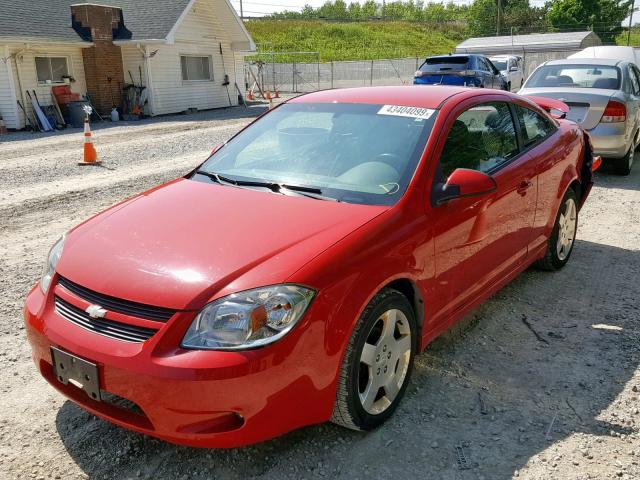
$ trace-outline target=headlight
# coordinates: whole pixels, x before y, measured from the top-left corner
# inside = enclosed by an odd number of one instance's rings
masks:
[[[45,264],[40,282],[41,291],[46,294],[50,285],[53,276],[55,272],[55,269],[62,253],[65,239],[64,235],[59,239],[57,240],[50,250]]]
[[[296,285],[275,285],[241,292],[217,300],[204,307],[194,320],[183,338],[182,347],[191,349],[236,350],[254,348],[274,342],[286,335],[295,325],[305,313],[315,294],[314,290]]]

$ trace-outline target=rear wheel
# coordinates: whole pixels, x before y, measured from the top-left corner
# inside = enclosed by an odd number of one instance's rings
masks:
[[[632,146],[629,150],[625,156],[619,159],[615,159],[613,165],[614,171],[616,174],[625,176],[630,174],[634,158],[634,149]]]
[[[364,311],[355,328],[346,350],[338,381],[337,394],[331,421],[348,428],[358,430],[370,430],[378,426],[391,416],[402,398],[408,384],[417,348],[417,330],[414,312],[407,298],[401,292],[386,288],[376,295]]]
[[[577,205],[577,197],[575,191],[570,187],[562,200],[557,216],[551,236],[548,241],[547,250],[545,256],[536,262],[537,266],[543,269],[552,271],[561,269],[568,261],[574,245],[577,229],[578,214]]]

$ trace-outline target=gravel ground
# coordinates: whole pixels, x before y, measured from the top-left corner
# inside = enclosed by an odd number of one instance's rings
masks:
[[[561,273],[527,271],[419,355],[411,385],[395,416],[384,427],[366,435],[327,424],[309,427],[259,445],[234,450],[202,450],[174,446],[117,428],[88,414],[56,393],[35,370],[22,326],[21,307],[28,288],[38,279],[47,250],[60,234],[78,222],[116,202],[187,172],[206,157],[212,146],[229,137],[263,109],[256,107],[158,119],[129,126],[97,128],[94,136],[103,167],[78,167],[83,139],[79,131],[44,136],[19,133],[0,138],[0,273],[3,285],[0,303],[0,478],[187,479],[388,478],[402,476],[435,479],[640,479],[640,351],[638,285],[640,270],[640,161],[632,175],[623,179],[605,171],[597,175],[597,183],[581,215],[578,238],[571,261]]]

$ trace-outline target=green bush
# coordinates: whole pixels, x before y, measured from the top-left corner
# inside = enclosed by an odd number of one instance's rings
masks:
[[[296,51],[319,52],[321,61],[356,60],[413,57],[424,57],[435,54],[449,53],[455,51],[455,46],[465,38],[463,25],[452,23],[420,23],[397,21],[380,21],[341,23],[318,20],[283,20],[266,19],[247,21],[245,24],[259,48],[259,51],[291,52]],[[283,56],[277,56],[276,61],[291,61]]]

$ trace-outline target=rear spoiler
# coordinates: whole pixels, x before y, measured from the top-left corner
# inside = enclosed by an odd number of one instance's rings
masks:
[[[550,98],[534,96],[529,96],[525,97],[528,98],[550,114],[554,118],[558,119],[562,119],[566,117],[567,113],[569,112],[569,108],[567,104],[559,100]]]

